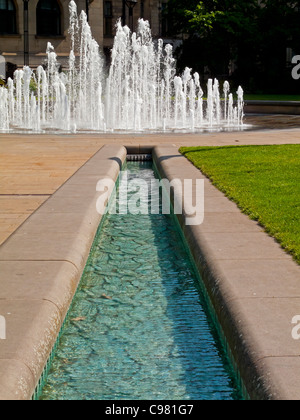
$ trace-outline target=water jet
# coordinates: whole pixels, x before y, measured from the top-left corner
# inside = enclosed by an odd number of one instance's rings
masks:
[[[116,34],[111,55],[111,64],[107,75],[104,68],[104,61],[98,45],[94,39],[84,11],[78,16],[76,3],[72,0],[69,5],[70,19],[69,31],[71,42],[68,69],[62,73],[53,46],[48,42],[46,53],[47,57],[45,66],[39,66],[35,72],[28,66],[15,71],[13,80],[9,78],[6,87],[0,87],[0,132],[11,132],[28,131],[33,133],[56,132],[73,133],[77,131],[100,132],[160,132],[177,131],[194,132],[206,130],[213,131],[243,128],[244,104],[242,87],[237,90],[237,104],[234,106],[234,97],[226,80],[221,90],[217,79],[209,79],[207,85],[207,95],[205,99],[198,73],[192,73],[192,69],[186,68],[182,76],[176,75],[175,62],[172,45],[164,45],[163,40],[153,41],[149,22],[139,19],[137,31],[133,32],[119,20],[116,26]]]

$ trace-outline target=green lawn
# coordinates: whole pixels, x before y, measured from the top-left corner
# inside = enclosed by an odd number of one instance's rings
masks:
[[[181,148],[180,152],[186,156],[193,164],[212,180],[213,184],[226,194],[231,200],[235,201],[241,210],[262,225],[270,235],[276,238],[283,248],[292,254],[297,262],[300,263],[300,145],[277,145],[275,146],[245,146],[211,147]]]

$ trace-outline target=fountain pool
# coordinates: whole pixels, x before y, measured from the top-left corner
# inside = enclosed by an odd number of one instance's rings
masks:
[[[116,26],[116,34],[111,55],[111,64],[107,73],[104,68],[103,58],[98,45],[94,39],[84,11],[78,16],[76,3],[72,0],[69,5],[70,19],[69,33],[71,46],[67,70],[59,72],[60,65],[52,45],[48,42],[46,62],[34,71],[26,66],[21,70],[16,70],[13,80],[9,78],[6,87],[0,87],[0,132],[31,132],[35,133],[56,132],[64,133],[87,132],[165,132],[172,131],[185,132],[233,130],[240,130],[244,128],[243,121],[244,112],[243,89],[239,87],[235,98],[227,81],[221,87],[217,79],[208,79],[206,94],[202,89],[199,74],[187,67],[181,76],[176,75],[172,45],[164,45],[163,40],[153,41],[149,22],[139,19],[137,31],[132,34],[127,26],[123,27],[119,21]]]

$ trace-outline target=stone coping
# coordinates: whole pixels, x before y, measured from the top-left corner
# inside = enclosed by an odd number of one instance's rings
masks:
[[[26,400],[31,399],[56,340],[82,275],[98,227],[102,217],[96,210],[96,201],[102,193],[96,191],[97,182],[104,178],[111,178],[115,183],[126,156],[126,150],[123,146],[107,145],[102,148],[32,215],[26,221],[0,248],[0,314],[6,320],[6,339],[0,340],[0,400]]]
[[[272,114],[293,115],[300,115],[300,101],[274,101],[252,100],[245,100],[245,108],[244,110],[246,114],[260,113],[265,114]]]
[[[292,320],[295,315],[300,315],[300,268],[286,252],[282,250],[276,241],[265,233],[259,225],[240,212],[237,206],[211,184],[209,180],[172,146],[159,146],[154,149],[153,156],[156,165],[162,177],[171,179],[204,179],[205,189],[205,222],[199,226],[186,226],[184,215],[177,216],[182,229],[206,288],[244,384],[251,399],[257,400],[300,400],[300,342],[292,339]]]
[[[286,106],[300,106],[300,101],[288,101],[264,100],[246,100],[245,98],[245,102],[246,104],[263,105],[267,106],[271,105]]]

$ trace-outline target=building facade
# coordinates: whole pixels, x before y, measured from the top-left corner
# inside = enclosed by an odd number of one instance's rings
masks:
[[[21,67],[25,64],[29,64],[33,68],[41,64],[46,56],[47,43],[51,42],[63,66],[67,63],[70,50],[70,39],[68,35],[69,21],[69,0],[0,0],[0,53],[5,59],[9,66]],[[129,7],[131,2],[127,0],[75,0],[79,14],[82,9],[87,12],[90,25],[92,29],[93,36],[108,58],[113,42],[116,21],[121,18],[124,23],[135,28],[138,18],[144,18],[150,22],[154,38],[166,35],[166,24],[163,13],[167,0],[137,0],[132,16]]]

